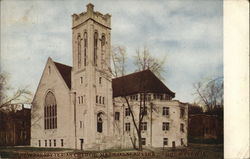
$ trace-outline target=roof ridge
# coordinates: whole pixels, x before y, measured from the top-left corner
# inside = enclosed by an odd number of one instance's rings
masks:
[[[53,60],[52,60],[54,63],[62,65],[69,67],[71,67],[71,68],[73,67],[62,63],[57,62]]]
[[[55,65],[55,66],[59,72],[67,86],[68,86],[69,89],[71,89],[71,73],[72,67],[61,63],[56,62],[51,59],[52,61]]]
[[[125,77],[133,75],[144,72],[148,71],[154,74],[150,69],[148,69],[144,70],[135,72],[122,76],[114,78],[112,79],[116,79]]]

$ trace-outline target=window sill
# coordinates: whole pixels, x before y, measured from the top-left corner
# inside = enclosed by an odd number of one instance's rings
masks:
[[[105,107],[105,104],[102,104],[96,103],[96,107],[97,106]]]
[[[169,115],[163,115],[163,117],[168,118],[171,116]]]

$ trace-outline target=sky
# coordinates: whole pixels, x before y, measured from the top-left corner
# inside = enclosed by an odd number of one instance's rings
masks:
[[[52,1],[44,0],[21,0],[17,1],[11,0],[2,0],[1,5],[1,72],[8,72],[10,76],[9,81],[14,88],[19,88],[28,87],[34,94],[37,87],[47,60],[49,56],[55,61],[72,66],[72,43],[71,30],[72,24],[71,15],[75,13],[80,13],[86,11],[86,6],[89,2],[95,5],[94,10],[104,14],[108,13],[112,15],[111,24],[112,29],[111,33],[112,45],[118,45],[126,47],[129,61],[128,70],[131,71],[135,69],[132,60],[135,54],[136,49],[146,46],[154,57],[160,58],[166,56],[166,62],[164,66],[165,72],[162,76],[165,78],[164,82],[169,89],[176,93],[176,99],[185,102],[193,102],[197,99],[194,95],[193,84],[208,79],[213,79],[223,76],[223,0],[174,0],[128,0],[124,1],[118,0],[71,0],[73,1],[59,0]]]

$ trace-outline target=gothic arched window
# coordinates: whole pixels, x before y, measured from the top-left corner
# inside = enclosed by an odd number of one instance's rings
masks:
[[[103,113],[101,112],[97,114],[97,132],[102,133],[103,131],[103,122],[102,117]]]
[[[101,45],[104,46],[106,41],[105,35],[103,33],[101,41]]]
[[[87,37],[88,39],[87,35],[87,32],[85,32],[84,35],[84,66],[86,66],[87,58],[87,47],[88,43],[87,45],[88,42]]]
[[[78,48],[78,68],[82,67],[81,66],[81,38],[79,34],[77,38]]]
[[[101,62],[102,66],[104,62],[105,51],[105,47],[106,39],[104,34],[103,33],[101,40]]]
[[[98,39],[98,34],[96,31],[94,34],[94,65],[97,65],[97,53]]]
[[[53,93],[52,92],[48,92],[45,98],[44,113],[44,128],[47,129],[53,129],[57,128],[57,106],[55,97]]]

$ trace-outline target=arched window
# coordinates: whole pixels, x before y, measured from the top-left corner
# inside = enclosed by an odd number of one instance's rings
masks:
[[[102,102],[102,97],[100,95],[99,100],[99,104],[103,103]]]
[[[52,92],[48,92],[45,98],[44,115],[44,128],[47,129],[53,129],[57,128],[57,106],[55,97],[53,93]]]
[[[104,33],[102,36],[101,42],[102,46],[104,46],[106,42],[106,39]]]
[[[82,67],[81,66],[81,38],[79,34],[77,38],[78,48],[78,68]]]
[[[101,40],[101,64],[103,68],[104,59],[105,53],[105,47],[106,39],[104,34],[103,33]]]
[[[51,68],[52,67],[48,66],[48,71],[50,75],[51,73]]]
[[[94,65],[97,66],[97,53],[98,39],[98,34],[96,31],[94,34]]]
[[[103,131],[103,122],[102,117],[103,113],[101,112],[97,114],[97,132],[102,133]]]
[[[87,36],[87,32],[85,32],[84,35],[84,66],[86,66],[87,60],[87,42],[88,44]]]

